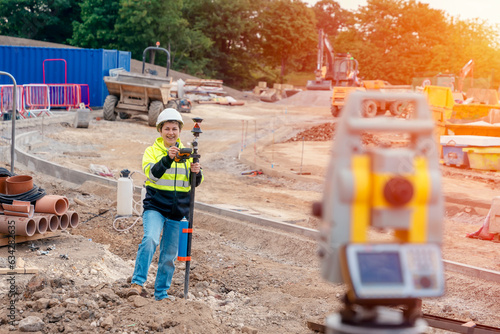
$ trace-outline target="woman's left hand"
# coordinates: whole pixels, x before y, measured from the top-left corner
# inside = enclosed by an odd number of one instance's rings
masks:
[[[195,163],[193,163],[190,168],[191,172],[196,174],[200,172],[201,168],[201,166],[199,162]]]

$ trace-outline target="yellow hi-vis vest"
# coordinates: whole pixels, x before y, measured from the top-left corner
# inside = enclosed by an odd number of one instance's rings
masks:
[[[156,178],[151,172],[151,168],[166,155],[168,155],[168,149],[163,145],[163,140],[160,136],[151,147],[150,145],[144,152],[142,163],[143,171],[147,178],[145,185],[159,190],[166,191],[189,192],[190,188],[190,183],[189,178],[192,159],[188,159],[183,163],[177,163],[173,160],[171,167],[167,169],[161,178]],[[179,148],[183,148],[183,145],[178,138]]]

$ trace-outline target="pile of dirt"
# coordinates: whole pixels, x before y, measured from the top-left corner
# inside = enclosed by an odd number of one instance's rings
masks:
[[[326,123],[315,126],[301,132],[285,141],[285,143],[291,142],[302,141],[333,141],[335,133],[336,122],[332,122],[330,123]],[[362,141],[363,145],[370,146],[377,146],[386,145],[397,147],[407,146],[408,140],[393,138],[387,138],[387,135],[383,135],[385,136],[369,133],[362,133]]]
[[[319,125],[300,132],[293,137],[285,141],[285,143],[289,142],[302,141],[332,141],[335,131],[335,127],[336,123],[326,123]]]

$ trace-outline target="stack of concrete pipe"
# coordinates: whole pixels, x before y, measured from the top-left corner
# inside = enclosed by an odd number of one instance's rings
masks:
[[[79,223],[79,214],[75,211],[68,211],[69,205],[69,201],[65,196],[51,195],[47,195],[37,200],[34,205],[27,201],[18,201],[14,200],[11,204],[2,204],[0,210],[4,212],[0,217],[0,233],[5,234],[12,234],[22,236],[32,236],[35,234],[45,234],[47,231],[52,232],[69,228],[75,228]],[[14,224],[15,229],[11,228]]]

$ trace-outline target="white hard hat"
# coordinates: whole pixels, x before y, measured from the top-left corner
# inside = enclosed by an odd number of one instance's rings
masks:
[[[165,122],[170,121],[175,121],[179,122],[180,126],[181,129],[183,125],[184,125],[182,117],[179,112],[175,109],[171,108],[165,108],[159,115],[157,119],[156,126],[158,131],[160,131],[160,125]]]

